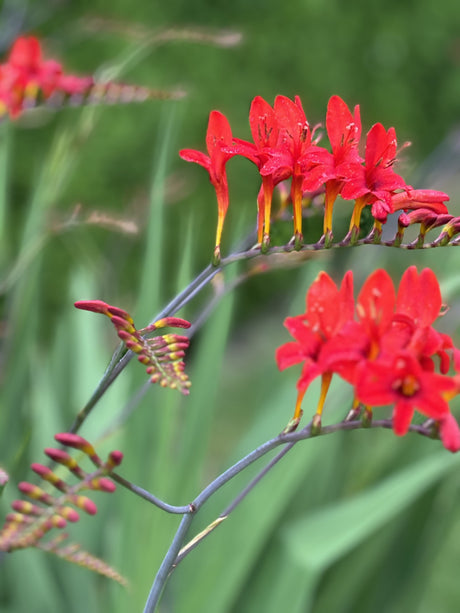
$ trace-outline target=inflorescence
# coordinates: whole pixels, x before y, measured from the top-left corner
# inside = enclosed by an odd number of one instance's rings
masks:
[[[229,194],[226,167],[228,160],[238,154],[257,164],[262,183],[257,199],[258,244],[264,252],[269,249],[272,199],[275,187],[290,179],[289,199],[293,207],[294,236],[292,242],[298,250],[303,244],[302,224],[303,206],[319,194],[324,194],[324,213],[323,234],[318,243],[318,248],[331,246],[333,241],[332,222],[333,208],[338,197],[354,202],[348,234],[341,244],[353,244],[357,242],[360,232],[361,213],[368,206],[374,219],[373,240],[377,242],[389,214],[399,211],[404,211],[394,245],[400,244],[405,228],[413,223],[423,224],[423,233],[432,228],[449,223],[443,231],[441,241],[447,242],[459,231],[460,219],[449,216],[445,202],[449,200],[448,194],[434,190],[414,189],[393,169],[397,154],[397,141],[394,127],[387,129],[380,123],[374,124],[366,136],[364,158],[361,154],[361,125],[359,105],[352,113],[344,101],[336,95],[329,100],[326,117],[326,129],[332,151],[320,145],[319,124],[311,129],[298,95],[294,101],[282,95],[276,97],[273,107],[258,95],[251,104],[249,119],[253,142],[249,142],[233,136],[228,120],[221,112],[215,110],[210,113],[206,141],[208,155],[193,149],[182,149],[179,154],[184,160],[198,163],[206,169],[217,196],[218,218],[213,262],[217,264],[220,260],[220,249],[223,226],[229,203]]]
[[[433,271],[427,268],[418,273],[415,266],[410,266],[403,275],[397,293],[389,274],[380,268],[370,275],[364,284],[355,303],[353,295],[353,273],[347,272],[339,289],[326,272],[321,272],[307,292],[305,313],[285,319],[285,325],[294,339],[277,349],[276,358],[279,368],[283,370],[298,363],[302,363],[302,372],[297,383],[298,396],[295,413],[287,429],[296,429],[302,414],[301,405],[304,395],[312,381],[320,375],[322,381],[320,397],[313,425],[319,430],[324,404],[332,376],[336,374],[353,386],[354,395],[351,416],[356,417],[364,407],[367,421],[372,418],[372,407],[393,404],[393,430],[399,436],[407,434],[415,409],[434,421],[444,446],[451,451],[460,450],[460,429],[449,409],[449,401],[460,392],[460,350],[455,347],[450,336],[436,331],[432,325],[442,313],[442,300],[438,282]],[[448,374],[453,365],[456,374]]]

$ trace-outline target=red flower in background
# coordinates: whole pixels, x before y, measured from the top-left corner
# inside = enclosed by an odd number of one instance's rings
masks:
[[[197,163],[202,166],[208,171],[210,180],[216,192],[218,207],[218,218],[214,256],[216,262],[220,261],[220,246],[222,233],[224,222],[228,207],[229,201],[228,184],[226,170],[225,166],[228,160],[236,154],[236,152],[228,152],[228,148],[232,145],[233,141],[232,132],[228,121],[224,115],[218,111],[215,110],[210,113],[206,138],[206,145],[209,156],[197,150],[189,149],[184,149],[179,152],[180,157],[186,161]]]
[[[23,110],[27,105],[29,100],[34,101],[41,95],[45,100],[57,92],[68,95],[84,93],[90,89],[94,83],[93,77],[80,77],[64,74],[61,65],[56,60],[44,60],[40,43],[35,37],[20,37],[14,43],[6,63],[0,65],[0,100],[3,104],[3,112],[8,112],[13,119],[20,115]]]

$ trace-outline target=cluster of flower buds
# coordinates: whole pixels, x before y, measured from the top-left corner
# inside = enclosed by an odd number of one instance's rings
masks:
[[[431,326],[443,310],[438,280],[432,270],[425,269],[419,274],[413,265],[403,274],[397,293],[389,275],[382,269],[373,272],[364,284],[355,303],[353,293],[353,276],[351,271],[347,272],[339,289],[326,273],[321,272],[307,292],[305,313],[285,319],[285,325],[295,340],[282,345],[276,352],[277,366],[282,370],[298,363],[304,364],[297,385],[298,395],[295,413],[290,423],[291,430],[296,427],[302,414],[301,403],[309,384],[320,375],[322,380],[320,398],[313,424],[316,428],[320,428],[323,406],[333,373],[337,374],[354,387],[353,409],[357,414],[360,407],[365,406],[367,420],[372,414],[371,407],[393,405],[393,429],[396,435],[406,435],[416,410],[437,423],[443,446],[452,451],[460,450],[460,429],[449,409],[449,401],[460,392],[460,351],[454,347],[452,339],[446,334],[438,332]],[[457,374],[448,374],[453,367]]]
[[[150,98],[176,98],[184,96],[182,92],[169,92],[112,82],[96,83],[92,76],[81,77],[65,73],[60,63],[53,59],[47,60],[43,58],[41,45],[36,37],[18,37],[13,45],[6,62],[0,64],[0,118],[7,115],[16,119],[23,111],[45,101],[58,107],[67,98],[72,104],[93,103],[120,103],[141,102]]]
[[[55,440],[63,446],[76,449],[85,454],[97,468],[91,473],[86,472],[72,456],[63,449],[45,448],[45,454],[55,463],[66,467],[78,480],[74,485],[70,485],[48,466],[37,463],[31,465],[32,470],[39,475],[43,482],[52,486],[60,493],[56,496],[51,494],[43,487],[27,482],[19,482],[18,489],[30,500],[15,500],[12,504],[13,512],[7,515],[5,524],[0,534],[0,551],[9,551],[33,546],[42,547],[41,539],[53,528],[63,529],[70,522],[77,522],[80,517],[77,508],[93,516],[97,511],[96,504],[88,497],[80,493],[84,490],[97,490],[111,493],[117,488],[109,477],[115,467],[119,466],[124,456],[120,451],[112,451],[104,463],[97,454],[93,446],[79,435],[68,433],[55,434]]]
[[[320,138],[316,136],[318,125],[311,129],[298,95],[294,101],[282,95],[276,97],[273,107],[258,95],[252,102],[249,117],[253,143],[233,137],[229,122],[219,110],[210,112],[206,141],[208,155],[192,149],[181,150],[180,155],[184,160],[198,163],[206,169],[217,194],[218,216],[214,261],[219,262],[222,230],[229,203],[226,163],[232,156],[239,155],[247,158],[257,165],[262,181],[257,201],[258,241],[264,251],[269,247],[272,198],[275,186],[291,178],[290,198],[293,206],[294,242],[298,249],[302,244],[302,203],[306,197],[321,191],[325,193],[325,204],[323,234],[320,243],[327,247],[332,243],[332,213],[337,197],[354,202],[349,231],[346,240],[352,243],[359,238],[361,213],[365,207],[370,207],[377,233],[391,212],[423,209],[437,215],[447,214],[445,203],[450,198],[443,192],[413,189],[393,168],[397,152],[397,142],[394,128],[385,129],[380,122],[371,127],[367,135],[363,159],[360,148],[361,126],[359,106],[355,107],[353,113],[339,96],[334,96],[329,100],[326,118],[326,129],[332,151],[318,145]]]
[[[127,348],[137,354],[139,361],[146,366],[146,370],[152,383],[158,383],[163,387],[167,387],[178,390],[185,395],[189,394],[191,383],[184,371],[185,364],[182,359],[189,344],[189,339],[183,335],[167,334],[147,339],[145,335],[163,327],[189,328],[191,324],[182,318],[167,317],[157,321],[143,329],[137,330],[131,316],[124,310],[110,305],[100,300],[90,300],[88,301],[76,301],[75,306],[80,309],[104,314],[110,318],[117,331],[118,336],[125,344]]]

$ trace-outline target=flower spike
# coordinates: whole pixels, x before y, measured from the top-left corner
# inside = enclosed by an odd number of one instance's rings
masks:
[[[131,316],[124,310],[110,305],[100,300],[85,300],[75,302],[75,307],[81,309],[103,314],[109,317],[117,331],[119,337],[125,344],[127,348],[137,354],[139,361],[146,366],[146,371],[149,375],[151,383],[158,383],[163,387],[168,387],[172,389],[176,389],[185,395],[189,394],[191,383],[184,371],[185,364],[182,359],[189,344],[189,339],[183,335],[169,334],[146,339],[145,335],[165,326],[184,328],[189,328],[191,323],[183,319],[174,317],[167,317],[157,321],[143,329],[137,330]]]
[[[433,271],[424,268],[419,274],[413,265],[404,273],[397,292],[389,275],[383,270],[376,270],[364,284],[354,305],[350,271],[346,276],[339,291],[327,273],[321,273],[307,292],[307,313],[285,319],[285,325],[295,340],[278,348],[275,358],[281,371],[300,362],[303,366],[297,385],[298,396],[294,416],[289,423],[289,430],[296,427],[302,415],[300,404],[311,381],[318,376],[322,377],[321,393],[312,428],[315,432],[319,431],[324,403],[332,375],[337,374],[354,387],[353,408],[363,404],[365,420],[370,421],[372,417],[372,407],[393,404],[393,427],[395,434],[402,436],[408,431],[414,412],[418,411],[436,422],[443,445],[450,451],[460,451],[460,428],[450,412],[449,401],[460,393],[460,375],[448,375],[453,360],[456,371],[460,371],[460,350],[455,349],[450,337],[435,330],[432,325],[442,312],[442,300],[438,281]]]
[[[6,62],[0,64],[0,118],[8,115],[13,119],[18,118],[24,111],[44,103],[53,108],[60,107],[66,101],[73,105],[100,103],[127,103],[156,98],[178,98],[178,94],[151,90],[147,88],[110,82],[96,83],[92,76],[80,77],[65,73],[60,63],[52,59],[48,60],[44,59],[41,44],[37,38],[21,36],[15,41]]]
[[[74,523],[80,520],[80,514],[74,507],[90,515],[96,514],[97,506],[89,497],[82,494],[83,490],[96,490],[111,493],[117,488],[110,478],[113,468],[121,462],[122,454],[117,451],[111,452],[106,462],[102,462],[98,457],[92,445],[82,437],[68,433],[56,434],[56,439],[66,446],[77,449],[88,455],[93,462],[98,458],[99,465],[94,472],[88,473],[79,466],[76,460],[62,462],[78,479],[77,483],[72,484],[57,476],[51,468],[37,463],[32,464],[32,470],[42,478],[45,483],[57,489],[57,495],[46,492],[42,487],[23,481],[17,486],[23,495],[32,500],[14,500],[11,506],[14,512],[7,515],[5,524],[0,532],[0,551],[8,552],[29,547],[35,547],[52,553],[67,560],[81,565],[126,585],[126,580],[103,561],[80,549],[78,544],[68,544],[62,547],[62,543],[67,537],[66,533],[50,540],[46,540],[47,534],[56,529],[61,530],[66,527],[68,522]],[[48,456],[59,461],[64,458],[65,452],[53,454],[46,450]]]

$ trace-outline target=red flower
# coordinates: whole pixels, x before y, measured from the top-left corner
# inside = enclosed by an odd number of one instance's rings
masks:
[[[326,117],[326,127],[332,150],[332,154],[322,147],[312,146],[305,157],[306,174],[302,189],[309,191],[314,191],[324,184],[326,188],[324,226],[323,232],[325,236],[332,233],[332,218],[333,206],[347,176],[348,164],[361,164],[362,160],[359,154],[358,149],[361,133],[361,124],[359,106],[355,106],[353,115],[344,101],[338,96],[332,96],[329,100]]]
[[[456,452],[460,450],[460,431],[459,426],[457,422],[451,413],[447,413],[440,421],[439,427],[441,440],[444,447],[448,450],[452,452]]]
[[[385,222],[388,214],[393,212],[392,201],[392,195],[395,190],[402,189],[407,190],[411,188],[406,185],[402,177],[394,172],[392,168],[396,158],[397,142],[394,127],[386,131],[382,124],[378,123],[371,128],[367,136],[364,167],[357,164],[350,164],[348,170],[348,179],[342,189],[341,194],[343,198],[356,200],[351,222],[350,229],[359,228],[361,213],[365,205],[372,205],[372,214],[379,222]]]
[[[444,420],[449,413],[449,406],[443,394],[456,388],[453,378],[440,375],[424,370],[414,356],[408,351],[398,353],[391,362],[378,360],[365,362],[359,366],[356,381],[356,394],[359,400],[366,405],[377,406],[395,404],[393,415],[393,427],[395,434],[401,436],[407,433],[415,410],[430,418],[437,420]]]
[[[299,97],[295,96],[295,102],[284,96],[277,96],[274,105],[274,110],[280,129],[278,145],[270,154],[270,159],[264,164],[260,170],[262,176],[282,176],[286,178],[292,175],[291,196],[294,212],[294,233],[298,242],[302,241],[302,203],[303,191],[302,187],[304,174],[303,169],[303,159],[311,145],[312,134]]]
[[[394,404],[394,429],[397,435],[406,434],[415,409],[438,422],[443,445],[452,451],[460,447],[460,430],[449,414],[448,402],[460,392],[460,375],[446,376],[453,356],[456,372],[460,371],[460,350],[455,349],[450,336],[438,332],[431,326],[441,312],[441,296],[437,279],[431,270],[425,269],[419,274],[413,265],[404,273],[397,294],[390,276],[383,270],[377,270],[366,280],[357,298],[355,320],[351,272],[347,273],[339,291],[326,273],[321,273],[308,291],[306,314],[286,319],[285,324],[295,340],[280,347],[276,353],[278,368],[283,369],[298,363],[303,363],[303,369],[297,384],[298,395],[295,413],[291,425],[297,425],[301,415],[300,404],[310,382],[320,374],[322,378],[321,395],[314,421],[319,426],[324,400],[332,375],[338,374],[356,388],[354,404],[363,403],[369,407]],[[439,356],[439,375],[436,371],[438,362],[433,360],[434,356]]]
[[[29,101],[35,101],[39,95],[46,99],[58,91],[68,95],[87,92],[94,83],[93,77],[79,77],[63,74],[61,65],[54,60],[43,60],[40,42],[34,37],[20,37],[15,41],[9,55],[7,62],[0,66],[0,100],[3,104],[3,110],[9,112],[13,119],[20,114]]]
[[[308,291],[306,299],[306,313],[298,316],[286,318],[284,324],[295,340],[284,345],[276,350],[276,359],[279,369],[283,370],[295,364],[303,362],[302,372],[297,384],[298,396],[293,421],[298,421],[301,415],[301,401],[311,381],[320,375],[326,376],[327,385],[324,384],[318,408],[316,413],[321,414],[324,401],[331,375],[320,361],[321,349],[337,332],[346,322],[353,318],[354,305],[353,300],[353,278],[351,270],[345,275],[340,290],[326,272],[321,272]]]
[[[235,145],[226,150],[246,157],[255,163],[260,170],[270,159],[270,154],[277,150],[280,128],[275,110],[261,96],[256,96],[252,102],[249,115],[249,123],[254,144],[241,139],[234,138]],[[282,169],[275,169],[272,173],[262,176],[262,185],[258,197],[258,242],[268,246],[269,242],[271,209],[273,190],[276,185],[290,176],[290,170]]]
[[[217,262],[220,258],[220,245],[223,226],[229,203],[228,183],[225,166],[228,160],[236,154],[236,151],[228,153],[228,149],[233,143],[231,128],[227,119],[223,114],[215,110],[210,113],[206,138],[206,143],[209,156],[197,150],[187,149],[180,150],[179,154],[184,160],[197,163],[204,167],[208,171],[210,180],[215,189],[217,198],[218,208],[218,219],[216,235],[215,258]]]
[[[374,360],[384,350],[386,346],[391,345],[391,351],[404,345],[407,335],[403,339],[399,333],[389,335],[393,319],[396,295],[392,279],[382,268],[373,272],[364,283],[357,299],[356,306],[357,322],[351,316],[323,348],[321,358],[324,367],[338,374],[349,383],[354,384],[357,365],[364,360]]]

